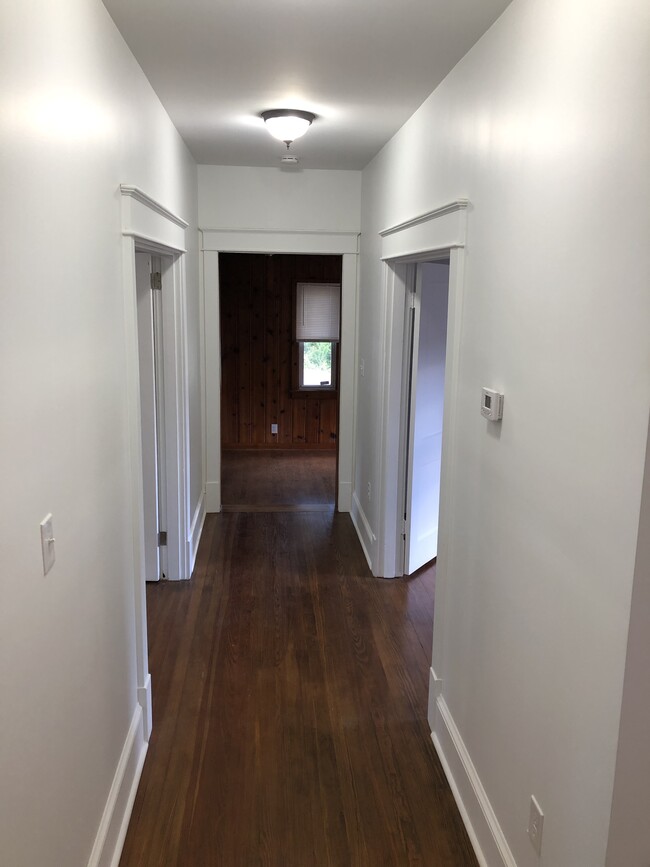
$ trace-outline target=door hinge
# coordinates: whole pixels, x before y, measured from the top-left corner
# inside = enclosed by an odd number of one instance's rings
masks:
[[[406,540],[407,527],[407,523],[406,518],[404,518],[402,524],[402,538]]]
[[[162,285],[161,272],[152,272],[150,276],[151,278],[151,289],[155,291],[157,290],[160,291],[162,290]]]
[[[167,546],[167,532],[165,531],[160,531],[158,534],[158,547],[162,547]]]

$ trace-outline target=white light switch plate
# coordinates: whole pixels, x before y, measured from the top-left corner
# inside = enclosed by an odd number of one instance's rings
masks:
[[[52,514],[48,514],[40,524],[43,564],[44,576],[48,573],[54,564],[55,560],[55,551],[52,520]]]

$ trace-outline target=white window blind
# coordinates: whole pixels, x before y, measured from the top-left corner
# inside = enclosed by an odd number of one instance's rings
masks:
[[[302,341],[339,341],[340,303],[340,284],[326,283],[297,283],[296,321],[296,339]]]

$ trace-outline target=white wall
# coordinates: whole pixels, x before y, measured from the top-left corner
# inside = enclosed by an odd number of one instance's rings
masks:
[[[643,0],[625,0],[615,8],[604,0],[516,0],[363,173],[359,356],[365,360],[365,376],[358,381],[356,493],[378,485],[381,392],[383,274],[378,231],[463,196],[470,199],[453,465],[450,469],[454,495],[443,606],[436,606],[433,665],[442,682],[442,696],[519,867],[538,863],[526,835],[530,795],[535,794],[545,812],[543,863],[557,867],[597,867],[605,862],[618,735],[650,393],[649,336],[650,307],[648,83],[650,64],[647,42],[650,8]],[[480,389],[485,384],[505,391],[505,415],[498,432],[479,415]],[[379,532],[378,502],[370,501],[367,512],[373,533]]]
[[[617,762],[610,834],[607,856],[607,867],[646,867],[650,862],[650,835],[647,830],[650,801],[648,782],[650,778],[650,750],[647,745],[650,727],[650,580],[650,450],[650,428],[647,448],[633,592]]]
[[[196,166],[99,0],[37,0],[28,4],[3,4],[1,13],[0,102],[3,280],[0,298],[0,459],[2,535],[0,541],[0,863],[14,867],[80,867],[87,864],[137,702],[136,697],[132,526],[129,513],[131,492],[126,401],[125,339],[119,183],[134,184],[189,221],[187,275],[193,506],[201,489],[196,230]],[[42,573],[38,521],[53,512],[57,563],[46,578]]]
[[[361,171],[306,170],[200,165],[198,169],[199,199],[199,224],[200,228],[253,229],[288,231],[337,232],[358,232],[360,228],[360,205]]]

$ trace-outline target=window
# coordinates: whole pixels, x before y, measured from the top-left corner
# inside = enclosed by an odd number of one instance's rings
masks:
[[[337,351],[340,332],[340,284],[326,283],[298,283],[296,287],[296,314],[295,331],[298,360],[297,369],[298,374],[297,391],[335,391],[337,384]]]
[[[336,344],[328,341],[299,341],[299,388],[336,388]]]

